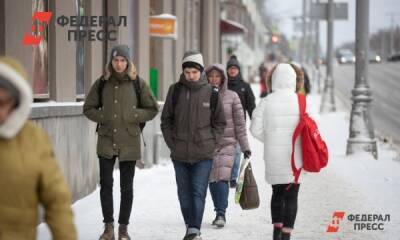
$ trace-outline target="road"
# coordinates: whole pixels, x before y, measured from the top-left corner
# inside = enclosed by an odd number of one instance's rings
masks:
[[[400,63],[383,63],[381,64],[369,64],[369,71],[368,80],[374,98],[371,109],[371,114],[373,123],[376,129],[381,134],[385,136],[391,137],[398,146],[400,142]],[[351,91],[354,87],[355,71],[355,65],[336,65],[334,68],[335,90],[335,94],[342,100],[349,109],[351,108]]]

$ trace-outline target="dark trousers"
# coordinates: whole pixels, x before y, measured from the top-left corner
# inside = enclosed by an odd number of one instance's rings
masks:
[[[276,184],[272,186],[273,191],[271,201],[271,207],[272,223],[283,223],[283,227],[289,228],[293,229],[297,213],[298,201],[298,195],[300,184],[291,184],[288,189],[289,184]]]
[[[114,222],[113,211],[113,173],[116,157],[111,158],[113,159],[99,158],[100,166],[100,194],[101,204],[103,216],[103,222],[106,223]],[[120,188],[121,194],[120,207],[119,218],[118,223],[123,224],[129,224],[129,220],[131,212],[132,207],[133,195],[133,177],[134,179],[136,161],[125,161],[119,162],[120,176]]]
[[[214,205],[214,212],[215,210],[217,216],[225,216],[226,210],[228,206],[229,186],[229,185],[228,181],[220,181],[216,182],[213,182],[209,184],[210,191]]]
[[[182,213],[186,225],[188,229],[194,228],[200,231],[205,206],[205,202],[207,191],[209,177],[211,170],[212,164],[212,160],[204,160],[197,163],[193,164],[177,161],[173,161],[175,171],[178,194],[178,196]]]

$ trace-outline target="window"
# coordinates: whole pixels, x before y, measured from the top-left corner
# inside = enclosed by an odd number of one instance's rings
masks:
[[[83,99],[84,97],[84,82],[85,76],[84,78],[85,68],[85,43],[84,39],[81,40],[76,42],[76,90],[77,98],[79,99]],[[78,19],[83,16],[85,16],[85,0],[76,0],[76,10],[77,10],[76,14],[78,17]],[[77,30],[84,30],[85,26],[81,26],[77,25]]]
[[[34,28],[33,34],[37,37],[41,35],[45,38],[39,43],[41,44],[33,46],[33,91],[35,99],[45,99],[49,98],[49,92],[48,69],[48,26],[45,24],[38,21],[33,22]],[[48,11],[48,5],[46,0],[33,0],[32,14],[38,12]],[[43,27],[43,32],[38,30]]]

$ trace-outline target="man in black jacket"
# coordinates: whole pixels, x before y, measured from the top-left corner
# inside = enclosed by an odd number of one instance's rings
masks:
[[[228,85],[228,89],[236,92],[240,98],[245,114],[247,111],[251,120],[252,113],[256,106],[255,101],[255,97],[251,88],[249,84],[243,80],[240,70],[240,64],[235,55],[232,55],[227,63]],[[234,163],[231,174],[231,180],[230,184],[231,188],[235,188],[236,186],[238,174],[240,163],[241,150],[239,144],[237,144],[236,149],[236,154]],[[246,113],[245,116],[246,119]]]

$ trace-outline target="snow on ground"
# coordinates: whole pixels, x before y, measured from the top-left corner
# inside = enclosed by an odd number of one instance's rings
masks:
[[[292,239],[301,240],[359,240],[385,239],[396,240],[400,239],[400,166],[399,155],[387,145],[379,143],[379,156],[378,160],[373,159],[369,154],[361,153],[350,156],[345,156],[349,122],[348,111],[342,109],[337,112],[321,115],[319,123],[321,132],[327,142],[330,152],[330,159],[328,167],[318,174],[303,173],[302,183],[299,196],[299,209]],[[129,232],[134,239],[171,240],[182,239],[185,229],[178,202],[174,173],[172,164],[168,163],[148,169],[137,169],[134,184],[135,194]],[[242,211],[239,206],[234,203],[234,190],[230,192],[226,227],[222,229],[217,229],[210,224],[214,217],[211,197],[208,193],[202,229],[202,236],[204,240],[221,240],[225,239],[236,240],[253,240],[272,239],[272,231],[269,206],[271,197],[271,188],[264,180],[263,148],[261,143],[249,136],[253,154],[251,161],[258,184],[261,201],[261,205],[257,210]],[[99,188],[90,195],[74,204],[75,221],[80,239],[85,240],[97,239],[102,231],[102,220],[99,196]],[[364,230],[354,230],[354,224],[346,218],[351,214],[390,214],[390,222],[384,222],[384,231]],[[344,211],[346,215],[339,225],[339,231],[335,233],[326,233],[327,227],[332,219],[332,214],[336,211]],[[119,172],[115,171],[114,178],[115,219],[118,219],[119,199]],[[38,228],[38,239],[42,240],[51,239],[46,224],[41,224]],[[319,103],[319,96],[311,96],[314,102]]]

